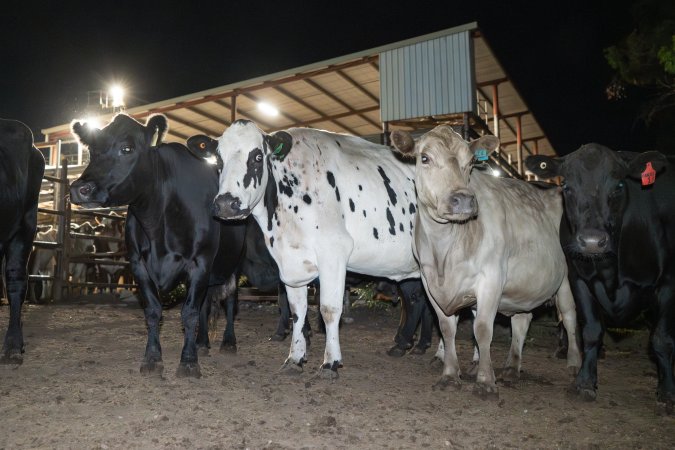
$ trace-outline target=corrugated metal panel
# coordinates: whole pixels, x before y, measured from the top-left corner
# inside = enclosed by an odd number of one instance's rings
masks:
[[[379,54],[380,68],[380,86],[381,118],[383,122],[438,115],[473,112],[475,108],[475,86],[473,68],[473,41],[469,31],[461,32],[385,51]]]

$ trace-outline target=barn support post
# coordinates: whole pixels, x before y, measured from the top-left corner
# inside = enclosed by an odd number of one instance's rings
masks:
[[[236,105],[237,101],[237,94],[233,94],[231,98],[231,111],[230,123],[234,123],[236,119],[236,113],[237,109]]]
[[[492,87],[492,94],[493,100],[492,98],[493,112],[493,133],[498,139],[499,137],[499,104],[498,89],[498,85],[494,84]]]
[[[523,167],[523,153],[522,130],[521,117],[519,114],[516,118],[517,155],[517,164],[518,172],[521,176],[524,174]]]
[[[67,175],[68,169],[68,163],[66,158],[61,159],[61,166],[59,176],[60,181],[54,184],[55,210],[61,213],[58,217],[57,221],[58,225],[57,238],[57,242],[59,245],[56,250],[54,277],[54,281],[52,285],[52,297],[55,301],[59,301],[63,299],[64,280],[67,285],[68,263],[67,247],[69,236],[70,219],[68,212],[66,196],[69,187]]]
[[[381,144],[389,146],[390,144],[389,123],[385,121],[385,122],[382,123],[382,131]]]
[[[463,138],[465,141],[469,141],[470,137],[470,120],[469,113],[465,112],[464,114],[463,112],[462,125],[462,134]]]

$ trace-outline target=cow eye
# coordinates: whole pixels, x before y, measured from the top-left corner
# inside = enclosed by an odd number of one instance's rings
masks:
[[[129,154],[133,152],[133,147],[126,145],[121,148],[120,151],[123,154]]]
[[[563,192],[568,193],[570,190],[569,186],[565,183],[562,183],[561,187],[562,187]]]
[[[255,156],[255,162],[259,163],[263,161],[263,155],[260,153]]]
[[[430,159],[426,154],[422,154],[420,159],[423,165],[424,164],[429,164],[427,163],[431,160]]]

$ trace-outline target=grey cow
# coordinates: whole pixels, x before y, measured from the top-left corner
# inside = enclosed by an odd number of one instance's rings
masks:
[[[554,296],[569,337],[568,367],[575,374],[580,364],[580,354],[575,340],[576,314],[567,275],[567,266],[559,239],[559,228],[563,210],[561,195],[557,189],[544,190],[522,181],[495,177],[475,167],[474,151],[484,149],[489,154],[498,148],[500,142],[493,136],[484,136],[468,144],[448,126],[438,126],[414,142],[409,133],[398,131],[392,132],[392,140],[398,151],[415,154],[418,209],[414,229],[413,249],[420,264],[424,284],[438,317],[445,345],[443,374],[439,386],[460,386],[460,372],[454,343],[459,309],[475,306],[474,334],[480,351],[476,383],[477,393],[484,397],[498,395],[490,354],[494,320],[498,311],[512,317],[514,339],[509,356],[505,373],[518,378],[523,341],[531,319],[530,311]]]

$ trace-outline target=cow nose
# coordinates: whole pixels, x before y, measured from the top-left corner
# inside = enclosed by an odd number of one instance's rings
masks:
[[[476,210],[476,201],[475,196],[467,193],[455,193],[451,195],[448,200],[450,208],[450,212],[453,214],[475,214]]]
[[[96,185],[92,182],[86,182],[77,180],[73,183],[70,190],[71,197],[71,201],[75,204],[90,201],[96,190]]]
[[[248,211],[243,211],[241,208],[241,202],[239,198],[233,196],[229,193],[218,195],[214,201],[212,209],[212,212],[214,216],[225,219],[240,216],[243,214],[247,215]]]
[[[581,230],[577,235],[577,241],[581,250],[586,253],[603,253],[608,250],[609,236],[606,231],[594,229]]]

